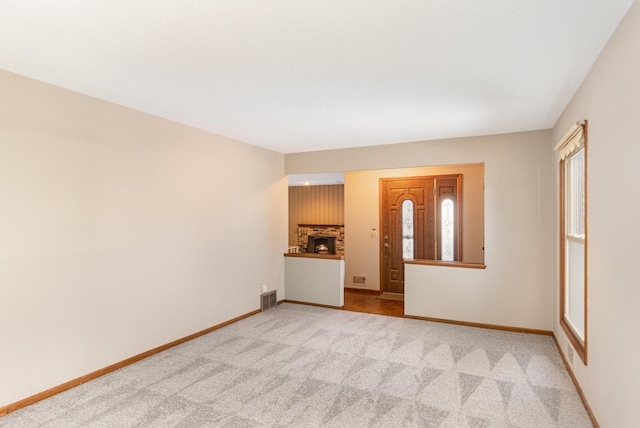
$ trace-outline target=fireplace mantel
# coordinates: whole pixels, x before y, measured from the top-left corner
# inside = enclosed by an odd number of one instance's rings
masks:
[[[323,259],[336,260],[343,260],[345,256],[341,255],[330,254],[316,253],[284,253],[284,257],[291,257],[314,258]]]
[[[312,227],[329,228],[340,228],[345,226],[342,224],[298,224],[298,227],[309,227],[314,228]]]

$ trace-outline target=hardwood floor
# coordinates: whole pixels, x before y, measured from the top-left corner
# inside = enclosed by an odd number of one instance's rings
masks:
[[[400,317],[404,317],[404,302],[377,299],[377,297],[381,292],[368,290],[348,289],[345,288],[344,299],[344,310],[351,311],[377,314]]]

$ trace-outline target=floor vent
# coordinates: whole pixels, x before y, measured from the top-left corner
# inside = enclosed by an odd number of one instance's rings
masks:
[[[276,290],[274,290],[261,294],[261,311],[263,311],[267,310],[276,306],[277,304]]]

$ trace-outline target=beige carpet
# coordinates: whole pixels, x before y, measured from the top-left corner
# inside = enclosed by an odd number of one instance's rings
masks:
[[[396,301],[404,301],[404,294],[399,293],[383,292],[377,297],[378,299]]]
[[[363,428],[426,427],[453,428],[515,427],[522,428],[591,428],[590,419],[550,337],[491,330],[285,303],[168,350],[0,418],[1,428],[108,428],[113,427],[162,428],[225,427]]]

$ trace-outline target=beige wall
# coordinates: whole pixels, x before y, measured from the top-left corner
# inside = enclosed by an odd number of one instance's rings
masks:
[[[0,71],[0,304],[0,407],[119,361],[259,308],[259,296],[262,283],[283,294],[282,255],[287,245],[287,184],[283,172],[283,155],[244,144],[4,72]]]
[[[379,178],[396,177],[440,175],[459,173],[463,174],[463,260],[470,262],[483,262],[484,231],[483,164],[465,165],[359,171],[345,172],[345,248],[346,270],[345,286],[376,290],[380,290],[380,241],[378,237],[372,238],[371,229],[380,230],[379,207]],[[353,276],[363,276],[367,279],[364,287],[353,283]]]
[[[640,234],[640,200],[638,162],[640,156],[640,5],[636,1],[612,37],[580,88],[554,128],[550,147],[559,141],[567,130],[578,120],[587,119],[589,123],[588,174],[588,365],[584,366],[576,355],[575,373],[601,427],[629,427],[638,425],[637,408],[640,395],[640,344],[638,333],[640,322],[640,264],[638,258],[637,238]],[[559,324],[557,244],[554,254],[554,330],[559,340],[562,351],[566,353],[568,342]],[[558,200],[558,166],[553,160],[554,179],[554,201]],[[556,203],[554,219],[558,218],[558,208]],[[559,232],[554,220],[556,237]]]
[[[285,271],[285,286],[286,296],[288,300],[335,307],[342,307],[344,303],[344,277],[345,271],[344,260],[340,260],[303,257],[284,257]]]
[[[414,315],[433,316],[458,320],[546,330],[552,330],[551,253],[552,247],[552,172],[549,130],[511,134],[410,143],[381,146],[285,155],[285,170],[286,174],[330,172],[338,170],[351,171],[392,168],[484,163],[485,196],[484,205],[485,270],[474,276],[458,272],[442,276],[428,266],[417,266],[412,273],[412,299]],[[349,230],[350,218],[345,214],[345,260],[348,267],[351,255],[349,240],[354,232]],[[345,199],[349,205],[353,197],[349,192],[349,179],[345,176]],[[370,219],[365,227],[367,231],[377,225]],[[375,264],[378,259],[372,256],[369,263]],[[359,273],[348,271],[347,280],[351,275]],[[430,287],[438,287],[437,294]],[[455,281],[455,287],[447,287]],[[473,312],[465,311],[472,306]]]

